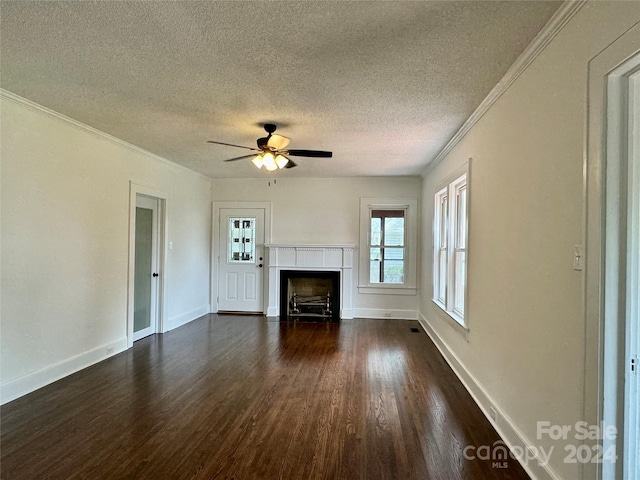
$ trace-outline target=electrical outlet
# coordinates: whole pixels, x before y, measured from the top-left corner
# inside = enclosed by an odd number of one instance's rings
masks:
[[[109,355],[113,354],[114,348],[113,346],[108,346],[106,349],[106,354]]]
[[[493,421],[496,422],[497,420],[497,412],[494,407],[490,407],[490,415]]]
[[[391,317],[391,312],[385,312],[384,315],[384,317],[389,318]]]

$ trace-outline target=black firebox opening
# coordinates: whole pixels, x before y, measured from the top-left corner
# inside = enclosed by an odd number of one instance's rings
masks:
[[[281,270],[280,275],[280,319],[288,319],[312,321],[340,321],[340,272],[334,271],[315,271]]]

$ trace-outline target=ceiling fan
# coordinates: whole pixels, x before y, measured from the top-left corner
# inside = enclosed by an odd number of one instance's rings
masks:
[[[272,133],[277,129],[276,124],[265,124],[264,128],[268,135],[257,139],[257,148],[243,146],[210,140],[206,143],[210,143],[247,149],[257,153],[245,155],[224,160],[226,162],[230,162],[253,157],[252,162],[260,169],[264,166],[267,170],[271,171],[283,168],[294,168],[297,164],[287,157],[294,156],[322,158],[332,158],[332,152],[315,150],[291,149],[287,149],[290,139],[281,135]]]

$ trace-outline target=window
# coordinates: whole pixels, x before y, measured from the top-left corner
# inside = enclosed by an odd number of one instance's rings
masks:
[[[405,258],[405,210],[371,210],[370,225],[370,266],[369,270],[370,278],[370,283],[404,284]]]
[[[360,234],[359,293],[417,295],[416,281],[417,275],[415,248],[417,244],[417,200],[406,198],[360,198]]]
[[[467,174],[465,173],[439,190],[435,195],[434,202],[434,226],[433,300],[455,320],[461,325],[465,325],[466,271],[467,229],[468,222],[467,189]]]
[[[244,217],[240,218],[234,217],[229,217],[229,226],[228,230],[229,234],[228,255],[228,263],[255,263],[254,259],[255,241],[255,217]]]

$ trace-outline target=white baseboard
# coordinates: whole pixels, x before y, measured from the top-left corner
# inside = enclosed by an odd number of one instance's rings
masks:
[[[354,318],[354,314],[352,309],[342,309],[340,313],[341,316],[339,317],[342,319],[352,319]]]
[[[211,305],[207,304],[197,308],[179,315],[173,317],[169,319],[164,329],[163,333],[164,333],[179,327],[205,315],[211,312]]]
[[[127,337],[122,337],[116,341],[106,344],[44,368],[15,379],[0,385],[0,404],[4,404],[36,390],[65,377],[99,362],[107,358],[127,350]]]
[[[414,310],[386,309],[358,308],[352,309],[353,317],[351,318],[361,318],[384,319],[391,319],[414,320],[418,320],[418,312]]]
[[[487,419],[491,423],[509,449],[516,448],[517,451],[526,451],[530,447],[535,447],[505,412],[499,406],[477,380],[464,366],[454,353],[435,331],[424,316],[420,312],[418,321],[429,336],[458,378],[477,404]],[[537,460],[529,460],[528,462],[520,461],[521,465],[533,480],[560,480],[560,476],[550,465],[541,466]],[[497,413],[497,421],[491,419],[490,408],[494,408]]]

